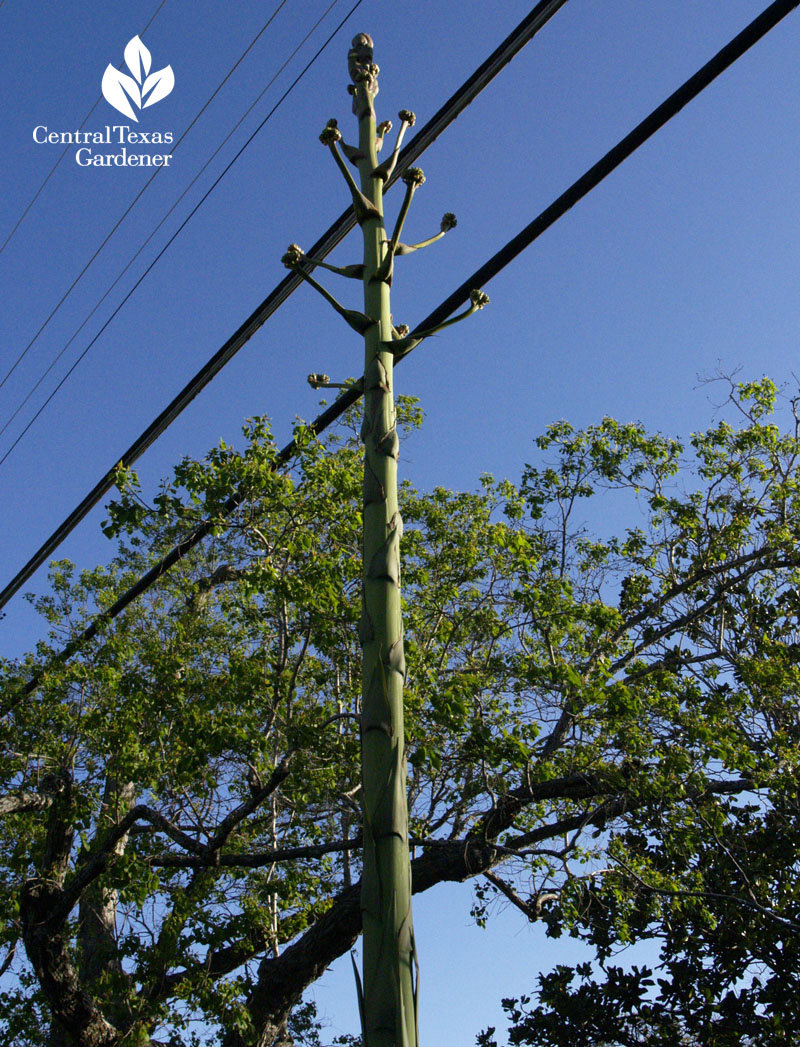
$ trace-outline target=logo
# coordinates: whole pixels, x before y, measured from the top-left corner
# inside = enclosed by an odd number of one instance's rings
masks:
[[[75,145],[74,159],[80,168],[170,167],[173,154],[154,150],[150,147],[170,147],[174,141],[173,131],[149,127],[145,130],[134,129],[130,123],[109,125],[96,129],[84,128],[56,130],[43,123],[33,128],[33,141],[38,145]],[[130,40],[124,50],[125,63],[131,76],[109,64],[102,78],[102,94],[109,103],[132,122],[139,123],[137,112],[154,105],[172,92],[175,80],[171,65],[151,73],[151,54],[138,35]],[[134,147],[149,147],[138,151]]]
[[[170,65],[156,72],[150,73],[152,59],[150,52],[137,35],[130,40],[124,50],[125,64],[132,75],[130,76],[119,70],[109,63],[102,78],[102,93],[108,103],[128,118],[138,123],[138,118],[131,102],[140,110],[158,102],[170,94],[175,84],[174,74]]]

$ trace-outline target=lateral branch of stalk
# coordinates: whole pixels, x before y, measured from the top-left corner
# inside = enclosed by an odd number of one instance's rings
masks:
[[[393,341],[380,343],[382,351],[390,351],[396,360],[405,356],[425,339],[466,318],[483,308],[489,303],[489,296],[475,288],[470,294],[470,304],[467,309],[431,328],[410,334],[407,325],[401,324],[393,327]],[[362,312],[345,308],[336,298],[302,267],[304,263],[315,264],[302,250],[298,245],[292,243],[282,258],[283,265],[295,272],[319,292],[322,296],[353,329],[363,334],[377,322]],[[325,267],[349,276],[353,267]],[[380,272],[376,275],[376,279],[381,279]]]
[[[302,263],[305,257],[300,247],[292,243],[281,259],[285,267],[295,272],[303,279],[318,291],[322,296],[349,325],[360,334],[364,333],[377,322],[362,312],[348,309],[341,305],[336,298],[321,285],[318,281],[302,268]]]
[[[376,167],[372,172],[372,176],[386,182],[393,172],[395,168],[402,143],[406,130],[414,125],[416,118],[414,112],[404,109],[398,113],[401,122],[393,151],[386,161]],[[379,144],[383,144],[383,135],[380,128],[385,128],[384,134],[391,130],[391,123],[387,121],[377,127]]]
[[[393,251],[394,255],[398,257],[409,254],[428,246],[438,241],[451,229],[455,227],[457,223],[456,216],[451,212],[446,212],[443,216],[441,221],[439,233],[425,240],[415,244],[409,245],[397,242],[394,246]]]
[[[332,388],[344,390],[357,389],[363,392],[363,378],[355,379],[351,379],[344,382],[333,382],[327,374],[321,373],[312,373],[307,376],[308,383],[313,389],[328,388]]]
[[[380,213],[371,201],[361,192],[347,166],[338,146],[342,139],[342,134],[338,128],[336,119],[330,119],[319,137],[322,144],[328,147],[351,192],[356,219],[360,225],[371,218],[381,218]],[[360,151],[347,147],[351,157],[360,155]]]
[[[489,296],[480,290],[475,289],[470,292],[470,304],[468,308],[431,328],[416,332],[412,335],[408,333],[408,328],[403,325],[405,331],[401,333],[401,328],[396,326],[395,330],[399,336],[390,343],[381,343],[381,347],[392,353],[396,361],[407,355],[426,338],[436,334],[446,328],[465,319],[486,306],[490,301]]]
[[[364,265],[334,266],[320,259],[310,258],[298,244],[290,244],[282,260],[283,264],[312,286],[355,331],[362,335],[377,323],[374,318],[354,309],[347,309],[311,275],[306,266],[319,266],[332,272],[356,280],[363,280]],[[372,277],[373,281],[391,284],[395,255],[408,254],[435,243],[458,223],[450,210],[443,216],[438,234],[416,244],[401,244],[400,238],[414,195],[426,179],[420,168],[410,168],[400,176],[405,184],[405,195],[399,211],[391,239],[385,241],[386,251],[382,262]],[[381,351],[392,353],[395,359],[402,359],[425,339],[466,318],[489,303],[489,296],[478,289],[470,293],[470,306],[464,311],[443,321],[435,327],[409,335],[407,326],[402,324],[392,328],[392,341],[380,343]],[[329,148],[350,189],[357,217],[360,209],[363,217],[370,218],[375,207],[360,191],[337,148],[342,136],[334,120],[329,120],[326,128],[319,137]],[[399,141],[405,127],[412,127],[414,114],[402,109]],[[314,388],[331,384],[330,380],[315,382],[310,382]],[[390,121],[386,120],[382,132],[391,127]],[[348,152],[356,152],[351,147],[347,147]]]

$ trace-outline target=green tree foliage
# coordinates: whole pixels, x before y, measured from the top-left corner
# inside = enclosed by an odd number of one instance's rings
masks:
[[[499,900],[589,944],[596,963],[543,975],[538,999],[510,1003],[512,1044],[789,1043],[796,1013],[798,641],[798,429],[782,433],[773,420],[774,387],[766,381],[731,389],[730,416],[682,444],[609,419],[579,432],[560,422],[538,440],[537,460],[516,484],[484,477],[478,493],[401,489],[409,808],[414,892],[474,878],[478,920]],[[128,474],[106,525],[120,549],[109,567],[77,574],[67,562],[54,565],[51,594],[37,602],[51,633],[27,659],[2,665],[0,828],[3,1047],[85,1047],[314,1044],[317,1030],[301,995],[359,935],[360,824],[359,779],[361,450],[349,424],[321,442],[300,427],[296,459],[278,468],[268,424],[251,422],[242,452],[222,445],[200,462],[185,460],[149,506]],[[66,663],[52,655],[197,522],[211,520],[215,533]],[[617,947],[654,936],[663,939],[662,967],[654,973],[616,967]],[[408,431],[421,421],[413,402],[399,401],[399,424]],[[20,685],[35,671],[42,674],[37,692],[24,698]],[[222,508],[233,491],[242,499],[230,518]]]
[[[643,569],[628,571],[620,590],[619,610],[641,620],[625,652],[610,655],[617,686],[624,688],[626,740],[615,759],[616,771],[629,779],[624,800],[631,815],[598,821],[587,862],[556,879],[539,880],[531,896],[514,900],[554,938],[566,933],[585,944],[593,961],[540,974],[536,994],[503,1001],[509,1023],[507,1044],[543,1047],[746,1047],[797,1044],[800,1015],[800,788],[797,777],[800,734],[800,631],[797,401],[792,401],[793,427],[783,434],[772,421],[775,387],[766,380],[733,388],[730,402],[739,409],[739,425],[723,421],[691,439],[697,485],[680,497],[645,482],[640,488],[651,510],[648,534],[634,532]],[[627,947],[649,941],[650,963],[624,962]],[[680,611],[655,604],[681,587]],[[482,1047],[497,1047],[494,1027],[477,1038]]]

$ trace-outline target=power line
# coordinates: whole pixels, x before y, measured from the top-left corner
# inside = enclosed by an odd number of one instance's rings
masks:
[[[0,248],[0,255],[2,253],[36,202],[39,196],[69,150],[69,146],[66,146],[45,178],[10,232]],[[166,0],[162,0],[140,34],[141,37],[147,31],[166,2]],[[78,127],[82,129],[102,99],[102,93],[94,103]],[[1,7],[4,0],[0,0]]]
[[[776,0],[770,6],[652,112],[511,240],[478,269],[417,325],[411,335],[436,326],[467,301],[473,288],[484,286],[614,170],[797,6],[800,0]],[[215,527],[210,521],[197,527],[123,594],[107,611],[100,615],[78,636],[68,643],[55,659],[66,660],[180,560]],[[325,430],[362,396],[361,390],[356,385],[344,391],[338,399],[312,422],[310,428],[317,436]],[[42,670],[31,678],[0,715],[4,715],[17,701],[34,690],[40,681]],[[296,442],[292,441],[276,455],[275,468],[286,464],[296,452]],[[225,503],[224,510],[228,515],[241,503],[242,497],[234,494]]]
[[[27,403],[70,346],[105,300],[156,234],[195,184],[248,116],[296,55],[316,30],[339,0],[333,0],[320,17],[314,24],[280,67],[265,86],[210,156],[166,212],[139,247],[135,253],[128,261],[91,310],[87,315],[39,378],[0,430],[0,436],[2,436],[10,425]],[[125,303],[127,297],[124,301],[120,302],[116,309],[112,312],[103,328],[96,334],[92,341],[92,345],[96,342],[106,327]],[[159,255],[152,262],[142,275],[140,282],[154,266],[161,256]],[[46,405],[44,403],[39,413],[43,410]],[[269,115],[271,117],[275,110],[274,108]],[[255,42],[255,39],[248,48],[252,47]],[[8,450],[9,455],[13,447]],[[5,458],[0,461],[1,466]],[[36,420],[33,417],[31,424]],[[53,394],[54,395],[59,390],[55,390]],[[25,434],[20,433],[20,438]],[[135,286],[132,290],[136,290]],[[87,349],[91,348],[91,344]],[[63,385],[63,381],[59,386]]]
[[[356,2],[276,103],[211,185],[140,276],[91,340],[70,367],[0,459],[0,467],[3,464],[62,387],[117,314],[131,297],[145,278],[240,157],[321,54],[363,1],[356,0]],[[332,6],[339,0],[333,0]]]
[[[303,281],[293,272],[282,280],[239,328],[220,348],[104,475],[90,492],[0,593],[0,608],[6,603],[44,562],[78,524],[113,486],[117,464],[131,465],[142,455],[296,289]],[[405,167],[413,163],[423,152],[464,110],[568,0],[541,0],[526,17],[458,89],[420,130],[401,152],[395,170],[386,187],[391,187]],[[351,208],[343,212],[309,251],[313,257],[324,258],[356,225]]]
[[[0,382],[1,389],[53,318],[125,219],[164,167],[157,167],[145,183],[56,304]],[[197,113],[172,148],[174,153],[216,96],[284,6],[289,0],[281,0],[278,6]],[[56,358],[9,420],[5,424],[2,433],[13,420],[49,371],[65,350],[63,348]],[[68,144],[64,152],[70,148]]]

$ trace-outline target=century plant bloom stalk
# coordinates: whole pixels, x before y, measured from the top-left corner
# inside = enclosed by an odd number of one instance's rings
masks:
[[[362,654],[361,756],[362,766],[363,858],[361,901],[363,937],[363,979],[358,981],[364,1047],[417,1047],[417,960],[412,921],[403,698],[405,667],[400,590],[400,545],[402,522],[398,506],[397,467],[399,448],[393,390],[393,364],[427,337],[484,307],[489,298],[480,291],[472,291],[468,309],[428,330],[410,332],[406,325],[393,326],[390,303],[394,258],[432,244],[457,225],[455,215],[446,212],[438,234],[410,247],[399,240],[414,193],[426,181],[420,168],[409,168],[400,175],[407,188],[391,237],[387,238],[383,207],[384,185],[395,169],[403,134],[415,121],[414,113],[401,109],[399,132],[391,156],[378,165],[377,155],[391,124],[376,124],[374,100],[379,89],[370,36],[358,34],[348,54],[354,112],[359,124],[358,148],[345,144],[335,119],[329,120],[319,139],[330,151],[350,190],[364,242],[363,263],[339,268],[307,256],[297,244],[290,245],[282,262],[313,286],[366,342],[363,380],[364,414],[361,435],[365,447],[363,489],[363,593],[360,635]],[[342,276],[364,280],[364,312],[344,308],[304,267],[318,265]],[[326,374],[314,373],[307,377],[312,387],[348,387],[331,381]],[[360,188],[347,166],[348,160],[358,167]]]
[[[363,442],[365,446],[363,497],[364,541],[363,603],[361,633],[363,649],[362,735],[363,868],[362,879],[363,963],[362,1021],[365,1047],[417,1047],[416,955],[412,919],[403,712],[404,655],[401,610],[399,545],[402,529],[397,490],[398,441],[393,392],[393,332],[390,303],[391,266],[385,267],[388,246],[383,216],[383,177],[374,173],[378,166],[375,103],[378,68],[372,63],[372,40],[363,34],[355,38],[349,59],[355,113],[359,123],[359,169],[361,191],[373,207],[360,222],[364,241],[364,313],[376,322],[365,333]]]

